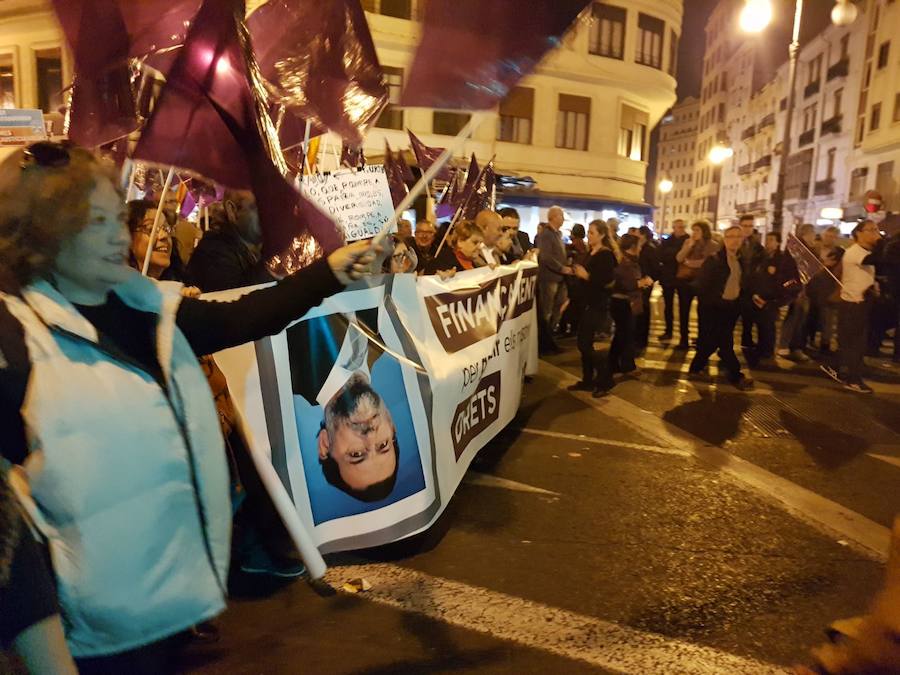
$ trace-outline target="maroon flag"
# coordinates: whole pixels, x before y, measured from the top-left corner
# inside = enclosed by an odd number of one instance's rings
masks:
[[[824,265],[815,253],[808,248],[805,243],[793,234],[790,234],[785,245],[787,252],[791,255],[795,262],[801,283],[805,285],[818,273],[826,269]]]
[[[130,44],[124,21],[115,0],[54,0],[54,7],[74,57],[76,77],[71,106],[69,136],[77,144],[87,147],[100,146],[130,133],[139,127],[128,59]]]
[[[454,195],[455,201],[449,202],[458,208],[469,201],[469,196],[475,191],[481,172],[474,152],[471,157],[469,168],[466,177],[464,186],[462,191],[457,191]]]
[[[444,148],[437,148],[424,145],[418,137],[411,131],[407,130],[410,139],[411,147],[415,155],[420,171],[424,174],[440,156],[444,152]],[[451,167],[446,163],[439,171],[435,177],[436,180],[446,181],[450,181],[451,177]]]
[[[388,101],[388,91],[360,0],[270,0],[250,15],[248,24],[261,70],[279,101],[295,115],[313,124],[313,135],[320,135],[327,129],[339,134],[346,142],[361,145],[366,129],[376,120]]]
[[[352,168],[363,168],[366,164],[364,153],[362,146],[351,146],[344,143],[342,147],[340,162],[341,166]]]
[[[401,96],[401,105],[449,109],[486,110],[498,104],[521,79],[532,71],[547,52],[560,44],[561,38],[584,8],[590,4],[590,0],[533,0],[525,4],[518,0],[429,0],[425,7],[424,26],[408,80]]]
[[[394,206],[397,207],[408,194],[408,187],[404,181],[402,169],[396,159],[387,141],[385,141],[385,147],[384,168],[386,175]]]
[[[331,220],[300,195],[285,179],[280,168],[283,164],[275,133],[262,102],[243,21],[244,3],[240,0],[205,0],[169,72],[166,84],[134,153],[136,158],[189,169],[229,187],[253,190],[256,196],[264,238],[265,256],[282,253],[296,238],[309,231],[327,253],[342,244],[342,237]]]
[[[467,219],[474,219],[481,210],[492,209],[494,191],[495,177],[494,164],[492,159],[479,173],[474,183],[474,186],[463,206],[462,218]]]
[[[185,40],[188,32],[201,5],[201,0],[116,0],[124,20],[130,41],[129,56],[145,62],[164,73],[167,73]],[[101,35],[99,39],[106,39],[106,35]],[[65,3],[70,0],[58,0]]]
[[[398,150],[395,156],[396,157],[396,161],[400,169],[400,173],[405,183],[414,182],[416,179],[409,165],[406,160],[403,150]]]

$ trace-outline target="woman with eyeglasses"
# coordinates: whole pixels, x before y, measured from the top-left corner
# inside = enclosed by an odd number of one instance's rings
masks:
[[[160,218],[148,269],[148,276],[155,279],[179,281],[183,281],[184,275],[183,262],[175,250],[174,226],[170,225],[165,218]],[[127,204],[126,223],[131,234],[131,264],[136,269],[142,269],[151,238],[152,231],[157,212],[157,204],[148,200],[135,200]]]
[[[375,255],[368,241],[347,246],[276,284],[227,304],[182,297],[179,284],[148,279],[128,265],[131,243],[114,171],[88,151],[44,142],[19,151],[0,164],[0,270],[4,271],[0,293],[0,453],[26,477],[17,495],[47,543],[66,626],[66,640],[81,672],[169,673],[176,634],[224,610],[231,518],[226,457],[212,396],[196,357],[279,332],[329,295],[363,275]]]

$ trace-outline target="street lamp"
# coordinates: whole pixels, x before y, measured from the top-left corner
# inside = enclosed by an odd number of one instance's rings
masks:
[[[708,156],[710,163],[719,168],[720,166],[734,155],[734,150],[720,141],[715,144],[709,151]],[[713,225],[714,229],[718,230],[718,219],[721,190],[722,176],[720,168],[718,178],[716,182],[717,188],[713,221]]]
[[[667,196],[672,190],[674,186],[673,182],[669,178],[664,178],[659,182],[658,187],[659,192],[663,195],[662,211],[660,219],[660,228],[659,233],[662,234],[665,229],[665,221],[667,201]]]
[[[790,135],[796,98],[795,94],[797,75],[797,64],[800,46],[799,41],[803,9],[803,0],[796,0],[791,42],[789,48],[788,96],[780,162],[774,201],[773,231],[780,233],[783,228],[784,194],[788,159],[790,152]],[[773,17],[772,0],[746,0],[739,18],[740,27],[746,32],[759,33],[770,23]],[[831,12],[832,22],[837,25],[849,25],[856,19],[858,12],[851,0],[837,0]]]

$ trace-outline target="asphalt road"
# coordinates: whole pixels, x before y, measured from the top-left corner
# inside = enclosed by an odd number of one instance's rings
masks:
[[[578,357],[570,340],[567,352],[542,363],[541,374],[529,385],[517,420],[480,454],[440,522],[426,534],[382,549],[331,557],[328,580],[335,589],[351,578],[365,577],[373,590],[358,594],[318,592],[302,581],[253,597],[236,598],[219,623],[223,637],[217,645],[191,647],[182,664],[187,672],[239,673],[752,673],[779,672],[804,659],[831,620],[861,613],[882,580],[887,529],[900,508],[900,372],[878,369],[875,395],[867,398],[842,391],[810,366],[779,362],[778,367],[754,373],[758,390],[744,395],[716,378],[704,383],[685,380],[686,357],[653,340],[639,378],[618,384],[609,398],[598,400],[564,391],[578,373]]]

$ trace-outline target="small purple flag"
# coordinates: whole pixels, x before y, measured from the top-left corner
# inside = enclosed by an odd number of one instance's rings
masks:
[[[422,33],[407,82],[401,96],[400,105],[459,110],[487,110],[498,104],[520,80],[534,69],[546,53],[561,44],[561,38],[591,0],[532,0],[527,3],[515,0],[427,0]]]
[[[806,285],[818,273],[826,269],[825,266],[815,253],[808,248],[802,240],[797,237],[792,233],[788,237],[785,248],[794,260],[797,268],[801,284]]]
[[[454,196],[454,201],[449,202],[458,207],[466,203],[470,195],[475,191],[481,172],[474,152],[471,157],[469,168],[466,177],[464,186],[461,192],[457,190]]]
[[[387,141],[385,141],[385,147],[384,168],[386,175],[392,198],[393,204],[396,208],[408,194],[408,187],[404,181],[402,173],[402,169],[396,159]]]
[[[439,148],[426,146],[422,142],[411,130],[407,130],[410,139],[411,147],[416,157],[417,162],[420,169],[423,174],[428,170],[444,151],[444,148]],[[435,177],[436,180],[446,181],[450,181],[451,175],[451,169],[449,162],[440,169]]]
[[[404,181],[408,183],[415,182],[416,179],[409,165],[406,160],[403,150],[398,150],[395,156],[400,169],[400,171]]]
[[[248,24],[261,70],[280,104],[286,106],[293,115],[313,123],[313,135],[321,135],[326,130],[334,131],[349,143],[361,144],[366,131],[376,120],[388,101],[388,90],[360,0],[270,0],[249,16]]]
[[[474,186],[463,206],[462,218],[467,219],[474,219],[481,210],[492,209],[492,197],[494,193],[495,174],[493,159],[480,172],[474,182]]]
[[[363,148],[362,146],[351,146],[345,143],[342,146],[340,165],[349,168],[363,168],[366,164]]]

